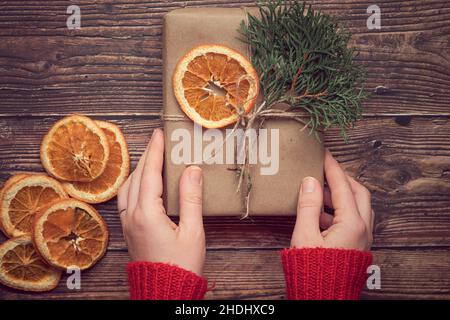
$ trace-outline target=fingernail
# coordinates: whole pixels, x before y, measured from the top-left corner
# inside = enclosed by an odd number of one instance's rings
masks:
[[[305,193],[311,193],[315,191],[316,179],[312,177],[305,177],[302,183],[302,192]]]
[[[191,167],[189,170],[189,176],[191,183],[198,185],[200,185],[202,182],[202,170],[198,167]]]

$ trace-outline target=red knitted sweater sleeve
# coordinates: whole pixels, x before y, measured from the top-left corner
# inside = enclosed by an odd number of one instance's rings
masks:
[[[307,248],[295,249],[286,249],[281,252],[281,256],[285,275],[287,294],[287,299],[316,300],[354,300],[358,299],[367,278],[367,269],[370,265],[372,261],[372,257],[371,253],[354,250],[317,248]]]
[[[133,262],[128,264],[127,269],[130,291],[130,298],[134,300],[199,300],[203,298],[207,289],[207,280],[199,276],[192,272],[170,264],[145,262]]]

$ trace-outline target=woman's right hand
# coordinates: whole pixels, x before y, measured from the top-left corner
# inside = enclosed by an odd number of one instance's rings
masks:
[[[330,248],[353,249],[364,251],[369,251],[373,240],[372,235],[374,220],[374,213],[371,207],[371,198],[370,193],[366,188],[351,177],[345,174],[341,167],[328,150],[326,150],[324,168],[329,189],[322,190],[321,184],[314,178],[308,177],[303,180],[300,190],[297,212],[297,218],[291,242],[291,247],[300,248]],[[323,212],[323,204],[334,209],[334,215]]]

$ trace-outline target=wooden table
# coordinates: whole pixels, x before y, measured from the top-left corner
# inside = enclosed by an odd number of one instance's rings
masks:
[[[361,51],[359,59],[368,69],[367,87],[374,95],[364,106],[364,117],[350,134],[350,141],[345,145],[335,129],[326,133],[326,144],[347,170],[371,190],[376,217],[375,238],[373,249],[376,264],[381,267],[381,290],[365,290],[362,298],[450,298],[450,4],[447,0],[433,1],[377,1],[382,13],[382,30],[368,30],[366,9],[373,1],[314,1],[314,7],[340,15],[354,33],[352,44]],[[186,4],[190,6],[233,6],[250,5],[252,1],[209,0],[205,1],[144,1],[140,0],[76,1],[82,12],[81,30],[67,30],[66,25],[68,1],[30,1],[0,1],[0,182],[6,180],[11,174],[30,171],[42,172],[39,156],[39,146],[42,136],[52,123],[61,117],[75,112],[118,123],[125,133],[134,165],[143,151],[153,129],[161,126],[161,121],[153,115],[160,110],[162,103],[162,18],[165,13]],[[278,257],[280,249],[288,246],[295,218],[257,218],[245,221],[230,217],[205,219],[208,252],[205,273],[216,288],[207,294],[208,299],[246,299],[283,298],[285,294],[283,274]],[[82,290],[67,290],[64,277],[57,289],[47,294],[25,294],[0,286],[0,299],[61,298],[126,299],[128,295],[125,267],[128,257],[114,200],[97,207],[108,223],[111,235],[108,253],[93,269],[82,273]]]

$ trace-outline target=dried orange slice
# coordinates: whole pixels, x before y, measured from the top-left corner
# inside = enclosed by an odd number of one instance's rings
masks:
[[[8,186],[29,175],[27,174],[17,174],[13,176],[12,176],[5,182],[3,186],[0,190],[0,202],[1,204],[2,193]],[[6,236],[6,233],[2,225],[2,220],[0,217],[0,231],[2,231]],[[0,213],[1,211],[1,205],[0,207]]]
[[[6,182],[1,194],[0,203],[0,219],[3,232],[9,237],[16,237],[30,234],[36,212],[42,207],[47,205],[51,202],[59,199],[68,198],[68,196],[59,182],[54,179],[41,174],[27,176],[21,175],[12,177]]]
[[[82,270],[86,269],[94,265],[104,254],[106,250],[108,241],[108,232],[107,227],[103,219],[95,209],[89,205],[80,201],[73,199],[66,199],[49,205],[49,206],[40,210],[36,217],[33,230],[33,239],[36,249],[49,264],[55,267],[65,269],[72,266],[76,266]]]
[[[44,138],[41,145],[41,161],[46,171],[51,175],[59,180],[89,182],[99,177],[104,172],[109,155],[109,147],[107,139],[102,129],[97,126],[94,121],[84,116],[78,115],[74,115],[62,119],[55,124],[51,128]]]
[[[39,256],[34,247],[30,237],[25,236],[14,238],[9,240],[0,245],[0,283],[15,289],[38,292],[49,291],[55,288],[60,280],[61,272],[51,267]]]
[[[68,194],[74,198],[90,203],[99,203],[107,201],[115,196],[123,182],[128,178],[130,163],[127,145],[121,130],[115,125],[107,122],[99,121],[95,122],[104,132],[108,140],[110,152],[109,159],[103,172],[98,178],[90,182],[68,182],[63,185]]]
[[[207,128],[221,128],[237,121],[238,117],[237,110],[242,110],[248,113],[253,107],[256,101],[259,90],[259,82],[257,74],[251,63],[243,55],[232,49],[219,45],[203,45],[193,49],[179,61],[174,74],[173,81],[174,93],[181,108],[191,120]]]

